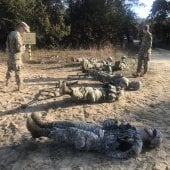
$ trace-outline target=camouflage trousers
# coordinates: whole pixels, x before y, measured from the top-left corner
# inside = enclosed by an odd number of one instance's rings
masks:
[[[66,145],[70,145],[74,147],[75,149],[80,150],[85,150],[87,151],[92,150],[96,150],[96,151],[100,150],[101,139],[102,139],[104,135],[104,131],[102,130],[100,126],[88,123],[82,122],[74,122],[60,121],[62,122],[57,122],[51,130],[50,128],[50,133],[48,137],[54,140],[56,143],[57,144],[62,145],[60,144]]]
[[[151,54],[145,54],[147,55],[142,55],[144,56],[140,55],[138,57],[138,62],[137,69],[137,73],[141,73],[142,69],[142,64],[144,67],[144,74],[147,73],[149,65],[150,57]]]
[[[7,68],[6,77],[7,81],[11,78],[11,74],[13,70],[15,72],[15,76],[17,85],[18,85],[22,84],[22,80],[23,82],[22,77],[21,71],[22,67],[22,62],[21,58],[22,54],[18,53],[17,53],[13,55],[9,55],[9,57],[7,61]]]

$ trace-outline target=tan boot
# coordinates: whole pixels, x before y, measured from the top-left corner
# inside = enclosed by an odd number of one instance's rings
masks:
[[[31,114],[31,117],[34,122],[41,128],[52,128],[54,126],[52,122],[51,123],[46,121],[42,121],[40,116],[39,113],[34,112],[34,113]]]
[[[50,133],[50,130],[45,128],[40,128],[31,118],[30,116],[27,120],[27,124],[26,125],[28,130],[31,134],[33,138],[46,137],[48,137]]]

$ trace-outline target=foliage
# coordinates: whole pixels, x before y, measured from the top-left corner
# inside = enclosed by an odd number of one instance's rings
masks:
[[[153,3],[151,11],[151,16],[150,14],[149,18],[152,24],[152,30],[154,37],[154,43],[159,42],[163,43],[168,45],[170,42],[170,1],[166,0],[155,0]]]
[[[2,35],[0,38],[0,44],[2,47],[5,43],[6,37],[9,32],[13,30],[20,21],[25,21],[31,27],[31,31],[36,32],[37,38],[37,46],[40,47],[51,48],[66,47],[70,46],[76,48],[85,48],[96,47],[101,48],[104,44],[109,43],[113,44],[118,43],[122,43],[125,35],[127,38],[131,35],[135,36],[136,32],[137,32],[135,18],[135,14],[131,10],[132,5],[137,5],[139,4],[138,0],[64,0],[16,0],[1,0],[0,3],[1,8],[0,11],[0,31],[4,33]]]

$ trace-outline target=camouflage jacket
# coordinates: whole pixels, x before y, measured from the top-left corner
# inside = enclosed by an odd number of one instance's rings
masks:
[[[74,147],[74,148],[78,150],[95,151],[105,154],[113,158],[126,159],[136,156],[141,152],[143,144],[142,141],[141,137],[137,129],[134,127],[128,124],[120,124],[117,122],[113,120],[105,120],[102,125],[98,125],[90,123],[80,122],[73,122],[63,121],[54,123],[52,128],[48,137],[52,139],[57,143],[55,144],[64,145],[70,145]]]
[[[139,55],[138,53],[139,57],[144,57],[147,53],[151,54],[152,40],[152,34],[150,32],[146,32],[148,33],[145,33],[143,37],[141,47],[140,45]]]
[[[90,69],[94,69],[101,70],[109,72],[112,72],[111,67],[112,63],[111,65],[111,61],[108,60],[108,59],[100,61],[89,59],[84,59],[82,62],[82,68],[84,72],[88,71]]]
[[[71,96],[76,100],[85,101],[93,102],[92,103],[104,100],[114,101],[118,99],[120,93],[121,92],[117,91],[116,87],[108,84],[107,86],[99,88],[87,87],[72,87],[71,90],[72,88],[72,92]]]
[[[12,31],[8,36],[6,42],[6,50],[8,54],[12,54],[12,55],[16,53],[23,53],[25,50],[25,46],[23,42],[23,38],[21,34],[16,30],[17,31]]]

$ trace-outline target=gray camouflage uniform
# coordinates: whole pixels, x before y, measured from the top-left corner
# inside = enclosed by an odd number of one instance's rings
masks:
[[[142,40],[142,44],[141,44],[138,56],[138,60],[137,73],[140,73],[142,68],[142,62],[144,62],[144,74],[147,73],[148,69],[148,62],[150,59],[151,55],[152,39],[152,35],[149,31],[145,33],[144,32],[144,36]]]
[[[70,122],[66,121],[56,122],[54,123],[52,128],[50,128],[50,132],[48,137],[54,140],[57,144],[70,145],[74,147],[74,148],[78,150],[95,151],[103,153],[113,158],[125,159],[136,156],[141,152],[143,144],[142,141],[141,137],[137,129],[134,127],[128,124],[120,124],[113,120],[109,119],[109,120],[104,121],[102,125],[97,125],[89,123],[81,122]]]

